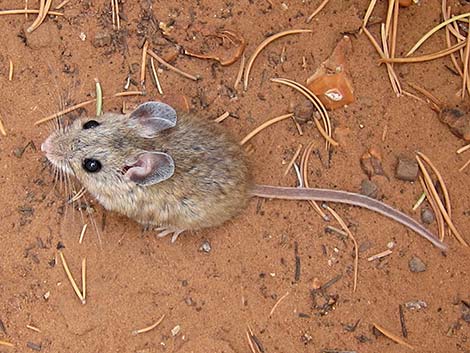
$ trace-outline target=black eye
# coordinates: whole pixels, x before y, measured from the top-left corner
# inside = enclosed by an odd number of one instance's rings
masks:
[[[83,125],[83,129],[86,129],[95,128],[95,127],[100,125],[97,121],[93,120],[90,120]]]
[[[93,173],[98,172],[101,168],[102,167],[100,162],[98,160],[92,159],[85,159],[83,162],[83,168],[87,171],[91,173]]]

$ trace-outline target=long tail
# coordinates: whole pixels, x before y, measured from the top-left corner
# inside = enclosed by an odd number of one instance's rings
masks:
[[[255,185],[252,190],[252,194],[258,197],[274,199],[295,200],[308,200],[329,202],[342,203],[365,208],[376,212],[382,215],[398,222],[414,231],[443,251],[447,251],[447,246],[442,242],[432,233],[419,223],[409,216],[384,203],[372,198],[360,194],[349,192],[329,189],[307,188],[283,187],[278,187],[262,185]]]

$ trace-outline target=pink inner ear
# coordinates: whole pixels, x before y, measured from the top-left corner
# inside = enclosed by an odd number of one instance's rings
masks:
[[[125,174],[131,181],[141,185],[152,185],[163,181],[171,177],[174,172],[174,163],[172,158],[168,154],[160,152],[146,152],[139,155],[137,161],[131,165]]]
[[[146,102],[137,107],[135,111],[130,114],[130,119],[131,125],[138,128],[138,132],[142,137],[147,138],[153,137],[160,132],[173,127],[176,125],[177,115],[175,110],[169,105],[159,102]]]

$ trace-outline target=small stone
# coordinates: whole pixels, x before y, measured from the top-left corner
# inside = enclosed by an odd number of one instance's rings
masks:
[[[405,307],[410,310],[418,310],[423,309],[428,307],[427,303],[421,300],[417,300],[413,301],[410,301],[405,303]]]
[[[205,240],[200,247],[199,250],[205,252],[205,253],[209,253],[211,250],[211,245],[209,241]]]
[[[468,313],[464,313],[462,314],[462,318],[466,323],[470,323],[470,312],[466,312]]]
[[[384,176],[385,174],[382,164],[382,156],[380,151],[377,147],[372,146],[362,155],[360,161],[361,167],[366,174],[370,178],[376,175]]]
[[[408,181],[416,181],[418,176],[419,170],[418,164],[416,160],[411,159],[404,156],[399,156],[396,171],[396,178],[401,180]]]
[[[417,256],[413,256],[409,262],[409,268],[411,272],[415,272],[415,273],[419,272],[423,272],[426,271],[426,266],[424,262],[418,257]]]
[[[435,218],[434,212],[430,209],[428,208],[424,208],[422,209],[421,210],[421,218],[422,222],[426,224],[430,224],[434,222]]]
[[[180,325],[176,325],[171,331],[172,335],[175,336],[179,334],[177,333],[179,333],[181,329]]]
[[[360,193],[364,195],[369,197],[376,198],[378,194],[378,186],[373,182],[368,179],[363,179],[361,183]]]
[[[316,277],[313,279],[312,288],[315,290],[319,289],[320,288],[321,288],[320,280]]]
[[[307,100],[303,100],[302,102],[292,101],[290,102],[289,107],[290,105],[290,110],[293,111],[295,118],[300,122],[305,122],[311,120],[313,116],[314,110],[312,103]]]
[[[87,37],[85,33],[83,32],[82,31],[79,35],[79,38],[83,41],[85,41]]]
[[[27,347],[33,350],[37,351],[41,351],[42,347],[42,345],[41,344],[37,344],[32,342],[27,342]]]
[[[92,45],[93,44],[94,47],[102,47],[109,46],[111,43],[112,39],[110,33],[106,32],[99,32],[95,34]]]
[[[49,299],[50,295],[50,291],[46,292],[43,296],[44,299],[47,300]]]

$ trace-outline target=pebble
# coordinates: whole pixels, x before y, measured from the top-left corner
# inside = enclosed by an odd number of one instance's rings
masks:
[[[171,331],[173,337],[174,336],[178,335],[178,333],[179,333],[181,329],[180,325],[176,325]]]
[[[428,306],[426,302],[421,300],[417,300],[413,301],[410,301],[405,303],[405,307],[410,310],[418,310],[426,308]]]
[[[396,169],[396,178],[405,181],[416,181],[418,176],[419,170],[418,164],[416,160],[411,159],[404,156],[399,156]]]
[[[211,250],[211,245],[209,241],[205,240],[200,247],[199,250],[205,252],[205,253],[209,253]]]
[[[93,41],[93,46],[96,47],[105,47],[110,45],[112,39],[110,33],[106,32],[99,32],[95,34]]]
[[[426,224],[430,224],[434,222],[435,218],[434,212],[430,209],[428,208],[424,208],[422,209],[421,210],[421,218],[422,222]]]
[[[409,262],[409,268],[411,272],[415,272],[415,273],[419,272],[423,272],[426,271],[426,266],[424,262],[418,257],[417,256],[413,256]]]
[[[362,194],[369,197],[376,198],[378,194],[378,186],[373,182],[368,179],[363,179],[361,183],[360,192]]]

